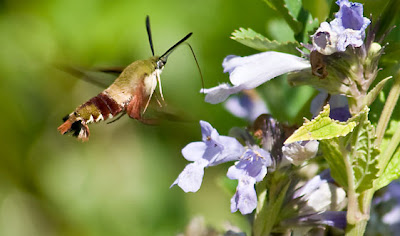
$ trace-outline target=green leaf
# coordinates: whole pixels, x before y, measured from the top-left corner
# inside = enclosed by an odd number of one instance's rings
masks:
[[[351,163],[353,171],[354,177],[354,184],[356,192],[360,193],[364,191],[373,187],[373,181],[377,178],[378,168],[378,156],[380,152],[378,148],[374,145],[376,137],[374,128],[368,119],[368,114],[369,110],[366,106],[361,113],[351,119],[357,123],[357,125],[351,133],[345,137],[347,150],[351,150],[349,154],[352,162]]]
[[[265,0],[266,3],[273,9],[280,13],[294,32],[296,34],[300,33],[302,31],[303,25],[302,23],[297,20],[302,10],[302,4],[301,0]]]
[[[326,20],[329,15],[329,11],[330,5],[329,1],[323,0],[324,1],[306,0],[304,1],[303,2],[303,7],[309,11],[314,17],[318,18],[320,22],[326,21]]]
[[[366,98],[366,105],[369,106],[373,103],[379,94],[382,90],[387,81],[393,77],[391,76],[382,80],[369,92],[368,93]]]
[[[304,33],[302,42],[308,42],[310,39],[310,35],[313,35],[318,27],[319,27],[320,23],[318,19],[316,18],[313,19],[313,18],[311,14],[308,14],[308,16],[305,22],[304,21],[305,26],[304,29]]]
[[[343,150],[342,144],[340,143],[339,138],[333,138],[331,139],[321,140],[319,146],[321,148],[323,155],[324,158],[327,162],[331,171],[331,175],[334,180],[341,186],[346,189],[347,189],[348,183],[348,176],[346,171],[346,167],[344,162],[342,150]]]
[[[382,56],[381,61],[384,65],[396,64],[400,62],[400,42],[396,41],[395,41],[385,46],[385,54]]]
[[[296,42],[291,42],[281,43],[274,40],[270,40],[264,36],[256,32],[249,28],[248,29],[240,28],[239,30],[235,30],[232,34],[231,38],[247,46],[255,49],[261,51],[275,51],[293,54],[296,55],[300,55],[300,52],[295,48],[301,46]]]
[[[377,190],[387,185],[392,181],[399,178],[400,176],[400,147],[397,147],[396,150],[393,155],[388,164],[381,175],[377,180],[375,184],[375,190]],[[387,148],[394,134],[398,128],[400,124],[400,121],[391,120],[389,124],[389,128],[386,132],[383,140],[382,141],[381,147],[382,153]]]
[[[328,105],[326,105],[321,113],[311,121],[307,121],[288,138],[285,142],[285,144],[294,142],[299,141],[316,140],[320,140],[329,139],[346,135],[352,131],[356,125],[356,122],[351,121],[349,122],[341,122],[334,120],[329,117],[330,111],[329,103]]]
[[[347,189],[349,186],[349,181],[352,181],[352,191],[360,193],[373,187],[373,181],[377,178],[378,168],[378,160],[379,150],[375,147],[374,142],[376,138],[374,128],[368,119],[368,109],[366,106],[363,111],[358,114],[347,121],[347,123],[355,123],[357,124],[351,132],[344,136],[321,141],[320,144],[324,157],[327,161],[330,168],[332,177],[342,186]],[[347,168],[345,162],[348,158],[349,168],[351,165],[351,169]]]
[[[399,19],[400,7],[398,0],[388,0],[390,1],[386,1],[382,2],[378,1],[375,2],[376,6],[375,10],[382,10],[384,6],[385,3],[386,5],[383,12],[379,12],[381,13],[375,14],[380,16],[380,26],[376,33],[376,37],[379,38],[386,34],[390,28],[391,28],[395,25],[398,24]]]
[[[388,185],[388,184],[394,180],[399,179],[400,175],[400,147],[398,147],[395,152],[395,153],[385,169],[384,172],[379,178],[375,186],[375,190],[377,190]]]

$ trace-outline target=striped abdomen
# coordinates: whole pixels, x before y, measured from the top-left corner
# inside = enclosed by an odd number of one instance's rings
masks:
[[[73,112],[64,118],[64,122],[58,129],[62,135],[68,132],[73,132],[74,136],[83,141],[88,140],[90,133],[87,124],[94,122],[97,122],[111,118],[123,111],[123,105],[118,104],[117,102],[104,91],[80,106]]]

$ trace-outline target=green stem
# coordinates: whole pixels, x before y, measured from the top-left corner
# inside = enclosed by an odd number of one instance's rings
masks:
[[[391,116],[396,105],[400,94],[400,69],[397,74],[393,85],[392,86],[381,114],[376,130],[377,140],[376,138],[375,144],[378,148],[380,145],[382,140],[388,124]]]
[[[358,200],[354,183],[354,179],[353,177],[354,175],[351,163],[350,156],[348,152],[345,148],[343,144],[341,144],[340,147],[341,152],[344,159],[345,166],[348,179],[347,184],[348,182],[347,196],[348,194],[348,201],[347,220],[348,224],[352,225],[356,224],[361,216],[361,214],[358,203]]]
[[[365,230],[368,220],[362,220],[363,221],[359,221],[357,224],[353,225],[348,225],[346,229],[346,236],[360,236],[364,235]]]
[[[353,182],[349,180],[348,198],[349,198],[347,219],[349,224],[346,229],[346,236],[360,236],[364,234],[367,225],[370,212],[371,201],[375,190],[373,188],[366,191],[357,197],[355,190],[353,191],[351,183]],[[397,74],[393,85],[390,91],[377,126],[376,131],[377,138],[374,144],[379,147],[381,143],[389,121],[400,95],[400,69]],[[399,126],[386,149],[381,155],[379,163],[379,168],[378,177],[382,174],[400,142],[400,126]],[[348,164],[349,159],[346,155],[345,162],[348,173],[350,174]]]
[[[363,212],[365,217],[364,217],[355,224],[353,225],[348,225],[346,229],[346,236],[363,236],[367,225],[370,212],[371,201],[374,193],[374,189],[369,189],[362,194],[361,199],[361,208]]]

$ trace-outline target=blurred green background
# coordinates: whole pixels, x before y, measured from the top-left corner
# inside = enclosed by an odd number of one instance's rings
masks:
[[[229,39],[230,33],[239,26],[252,27],[261,32],[265,31],[265,20],[272,12],[263,2],[256,0],[250,2],[225,0],[187,1],[132,1],[70,0],[16,1],[0,1],[0,70],[2,75],[0,81],[1,111],[0,129],[2,134],[0,145],[0,235],[174,235],[182,231],[193,216],[204,215],[207,223],[220,227],[228,220],[245,227],[245,222],[239,214],[230,214],[229,195],[218,186],[218,179],[226,174],[226,166],[207,170],[203,188],[197,194],[186,194],[178,187],[168,189],[187,163],[179,151],[189,142],[200,140],[201,136],[198,121],[202,119],[221,124],[217,130],[226,135],[230,127],[242,121],[233,118],[219,106],[214,106],[203,102],[204,97],[200,94],[201,80],[191,53],[187,47],[180,47],[171,55],[162,75],[164,96],[169,105],[190,115],[190,122],[166,122],[158,126],[146,126],[125,116],[116,123],[91,125],[91,137],[89,142],[81,143],[71,137],[60,135],[57,130],[62,118],[102,89],[57,69],[53,65],[58,63],[85,67],[104,66],[125,66],[138,59],[146,59],[151,56],[145,28],[145,16],[150,16],[156,54],[161,54],[190,31],[194,34],[189,40],[195,51],[203,73],[206,87],[210,87],[227,80],[229,76],[222,74],[222,59],[229,54],[250,54],[256,52]]]
[[[151,56],[144,23],[146,15],[150,16],[156,54],[162,53],[190,31],[194,34],[189,40],[194,49],[204,76],[206,88],[228,81],[228,76],[222,73],[222,60],[228,54],[247,55],[257,52],[229,39],[230,33],[241,27],[249,27],[272,38],[284,41],[294,39],[289,29],[264,2],[258,0],[244,1],[235,0],[171,1],[151,0],[144,1],[64,0],[41,0],[33,1],[11,0],[0,2],[0,91],[1,103],[0,129],[2,135],[0,145],[0,235],[172,235],[182,232],[192,216],[204,215],[207,224],[220,228],[228,221],[243,228],[248,229],[245,219],[238,213],[230,214],[230,195],[220,187],[220,180],[226,173],[227,165],[207,169],[202,188],[195,194],[186,194],[178,187],[168,188],[188,162],[180,155],[180,150],[189,142],[200,140],[199,119],[206,120],[216,127],[221,134],[227,134],[230,127],[247,125],[244,121],[234,118],[219,105],[211,105],[203,102],[204,97],[199,93],[201,82],[195,63],[188,48],[182,46],[171,55],[162,75],[164,96],[169,105],[189,115],[190,122],[166,122],[158,126],[146,126],[125,116],[116,123],[91,125],[91,140],[84,144],[71,137],[59,135],[56,128],[62,123],[61,119],[79,105],[98,93],[101,89],[55,68],[54,63],[87,67],[104,66],[125,66],[135,60],[147,58]],[[327,3],[314,3],[319,1],[307,1],[309,6],[319,13],[322,20],[329,11]],[[305,95],[293,92],[292,101],[302,97],[305,102],[313,91],[305,87]],[[288,114],[294,109],[289,100],[284,102],[282,112]]]

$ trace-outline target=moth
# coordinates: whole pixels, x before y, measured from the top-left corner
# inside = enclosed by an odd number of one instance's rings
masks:
[[[84,141],[88,141],[90,134],[88,124],[95,123],[112,118],[118,115],[126,114],[130,117],[144,123],[151,123],[151,120],[143,117],[153,95],[158,84],[161,97],[164,100],[162,92],[160,76],[163,70],[169,56],[175,49],[189,38],[193,33],[189,33],[160,56],[155,56],[154,53],[149,17],[147,15],[146,20],[146,26],[149,43],[153,56],[146,60],[139,60],[132,63],[125,68],[110,86],[96,96],[79,106],[71,113],[63,119],[64,123],[58,127],[58,131],[62,134],[71,133],[79,140]],[[197,60],[190,45],[188,44],[192,52],[198,66]]]

